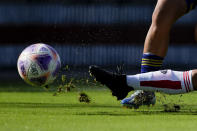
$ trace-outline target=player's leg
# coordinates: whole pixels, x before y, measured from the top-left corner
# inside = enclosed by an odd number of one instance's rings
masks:
[[[144,53],[142,59],[141,69],[141,73],[145,73],[147,72],[159,70],[162,64],[164,57],[166,54],[168,46],[169,36],[172,25],[176,20],[178,18],[183,15],[186,11],[187,8],[185,0],[158,0],[156,7],[153,13],[152,19],[152,23],[146,37],[144,48]],[[151,92],[147,92],[140,90],[135,92],[131,96],[121,101],[121,103],[125,106],[135,107],[135,108],[140,106],[143,105],[150,105],[150,104],[154,105],[156,101],[155,93]]]
[[[133,75],[121,75],[109,72],[96,66],[91,66],[90,68],[90,72],[96,79],[98,81],[104,85],[105,85],[112,91],[112,95],[116,96],[118,100],[120,100],[127,96],[128,92],[135,90],[156,91],[165,92],[163,93],[172,94],[181,94],[190,92],[194,90],[197,90],[197,70],[187,71],[183,72],[179,71],[166,70],[151,72]]]
[[[163,92],[169,94],[181,94],[190,92],[194,90],[196,90],[197,84],[197,70],[187,71],[183,72],[179,71],[166,70],[162,70],[160,71],[150,72],[142,74],[132,75],[128,75],[127,78],[127,82],[128,86],[133,88],[134,90],[139,89],[149,91],[158,91]]]
[[[151,53],[161,57],[165,57],[168,48],[169,38],[170,31],[172,26],[176,21],[179,18],[185,14],[187,10],[187,7],[186,0],[158,0],[157,4],[153,13],[152,19],[152,23],[149,30],[145,41],[144,48],[144,53]]]

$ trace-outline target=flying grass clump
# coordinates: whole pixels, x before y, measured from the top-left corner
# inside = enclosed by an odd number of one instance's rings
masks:
[[[66,75],[62,75],[61,78],[61,84],[58,86],[56,94],[55,92],[54,95],[55,96],[60,93],[69,92],[70,92],[72,88],[76,88],[75,84],[73,83],[74,79],[73,78],[69,79],[67,79]]]
[[[76,88],[76,85],[74,84],[81,84],[84,82],[73,78],[67,78],[67,76],[66,75],[62,75],[60,79],[60,83],[58,87],[57,86],[57,90],[53,95],[53,96],[57,96],[58,94],[72,91],[73,88]],[[82,92],[80,92],[78,98],[79,102],[90,103],[90,101],[91,101],[89,96],[86,93]],[[68,65],[66,65],[63,69],[63,70],[68,71],[70,71],[70,69]],[[85,82],[85,84],[89,84],[89,79],[86,79]]]
[[[80,94],[79,92],[79,97],[78,98],[79,102],[90,103],[91,102],[90,98],[86,93],[82,92]]]

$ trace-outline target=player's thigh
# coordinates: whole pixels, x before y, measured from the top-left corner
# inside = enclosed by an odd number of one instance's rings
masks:
[[[172,25],[175,21],[186,13],[187,9],[187,7],[186,0],[158,0],[157,4],[153,13],[152,19],[152,23],[158,26],[165,26],[163,27],[167,28],[166,25]]]

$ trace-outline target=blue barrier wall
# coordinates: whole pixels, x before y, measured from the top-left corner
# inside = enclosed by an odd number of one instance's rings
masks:
[[[52,45],[59,53],[60,56],[62,61],[63,65],[84,66],[93,65],[91,64],[102,65],[110,65],[108,66],[115,65],[119,65],[123,63],[128,66],[139,66],[141,62],[141,58],[143,47],[142,45],[100,45],[102,44],[96,45],[71,45],[67,44],[69,45]],[[164,64],[171,65],[175,65],[180,66],[184,65],[197,66],[197,47],[194,45],[183,45],[179,46],[177,45],[175,46],[170,46],[169,49],[167,56],[165,60]],[[13,46],[9,45],[11,46],[1,46],[0,49],[0,67],[11,67],[9,66],[15,67],[17,62],[18,57],[23,49],[26,47],[24,46]]]

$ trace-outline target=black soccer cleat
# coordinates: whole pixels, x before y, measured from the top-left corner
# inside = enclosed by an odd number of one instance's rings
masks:
[[[105,85],[111,90],[112,94],[112,95],[117,97],[117,100],[121,100],[125,98],[128,94],[129,92],[133,90],[133,88],[132,87],[128,87],[126,80],[126,75],[123,74],[119,75],[121,74],[112,73],[103,69],[100,68],[96,66],[90,66],[89,69],[90,75],[92,75],[97,79],[95,80],[99,82],[104,85]]]

